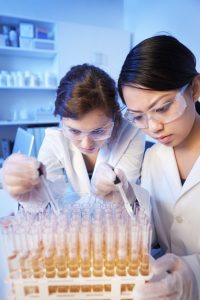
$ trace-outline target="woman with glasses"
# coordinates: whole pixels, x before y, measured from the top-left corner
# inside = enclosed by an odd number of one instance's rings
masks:
[[[150,193],[152,200],[152,208],[157,240],[166,254],[157,260],[151,269],[154,274],[162,274],[162,278],[137,286],[134,291],[134,300],[141,299],[150,300],[167,299],[195,300],[200,299],[200,234],[198,229],[200,221],[200,120],[198,99],[200,95],[200,76],[196,69],[196,60],[192,52],[174,37],[166,35],[161,35],[149,38],[136,45],[128,54],[122,67],[118,82],[118,87],[120,95],[127,108],[125,116],[133,125],[141,129],[157,142],[153,147],[147,150],[143,163],[141,183]]]
[[[192,52],[174,37],[167,35],[160,35],[146,39],[134,47],[127,56],[120,72],[118,83],[118,88],[122,101],[127,107],[125,117],[135,126],[155,140],[156,144],[145,152],[141,175],[141,184],[150,194],[155,230],[154,243],[158,243],[166,254],[152,263],[152,272],[155,276],[152,282],[138,284],[134,289],[133,296],[134,300],[162,300],[166,299],[175,300],[200,300],[200,235],[199,230],[200,218],[200,104],[197,100],[200,96],[200,75],[196,69],[196,60]],[[115,191],[114,182],[111,181],[113,171],[107,164],[104,168],[104,181],[110,182]],[[101,186],[100,179],[97,184]]]
[[[43,188],[41,177],[39,175],[41,167],[40,162],[43,164],[43,171],[49,181],[49,185],[55,198],[60,198],[60,196],[71,190],[78,194],[89,193],[91,189],[91,184],[90,179],[96,176],[94,174],[98,165],[106,162],[114,168],[122,169],[126,174],[129,180],[136,181],[140,175],[140,170],[143,156],[144,146],[144,136],[141,132],[141,130],[134,127],[126,120],[122,117],[118,100],[116,87],[113,79],[104,71],[92,65],[85,64],[72,67],[67,74],[63,77],[57,90],[57,94],[54,114],[60,116],[61,120],[61,128],[47,128],[43,143],[39,152],[38,160],[18,154],[12,155],[5,161],[3,169],[4,185],[5,189],[20,202],[23,207],[29,211],[43,211],[48,204],[48,199]],[[104,185],[105,190],[109,191],[109,186]]]

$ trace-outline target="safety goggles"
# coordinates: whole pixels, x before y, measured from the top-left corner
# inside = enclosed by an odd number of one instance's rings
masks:
[[[127,109],[127,110],[124,115],[126,119],[137,127],[143,129],[145,129],[149,127],[149,120],[153,120],[164,124],[169,123],[179,118],[184,112],[187,106],[186,102],[183,96],[183,94],[189,85],[189,83],[182,87],[173,99],[166,102],[161,105],[158,105],[144,113],[136,113],[132,111]]]
[[[68,126],[64,123],[64,119],[63,117],[62,124],[62,129],[65,136],[70,139],[75,140],[81,140],[86,136],[92,139],[93,140],[98,141],[105,140],[111,137],[113,128],[114,126],[114,122],[112,121],[110,121],[102,127],[98,128],[88,131],[81,131],[77,129]]]

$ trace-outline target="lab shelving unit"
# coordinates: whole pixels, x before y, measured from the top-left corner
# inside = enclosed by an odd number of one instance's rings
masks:
[[[1,107],[0,118],[0,139],[8,139],[13,141],[16,133],[17,127],[22,125],[25,128],[36,125],[41,124],[48,126],[57,125],[58,121],[53,115],[53,109],[58,79],[57,37],[57,30],[56,23],[43,20],[30,19],[22,17],[4,15],[0,15],[0,74],[2,71],[8,74],[22,75],[26,72],[30,72],[30,74],[40,74],[43,79],[43,83],[33,85],[29,84],[20,84],[11,82],[9,77],[7,82],[3,81],[0,75],[0,103]],[[20,44],[20,25],[25,23],[25,26],[32,26],[33,38],[29,39],[33,45],[29,46]],[[5,32],[5,26],[9,32],[9,29],[14,28],[17,33],[17,46],[3,44]],[[44,78],[48,75],[55,75],[53,84],[46,84]],[[37,116],[37,112],[42,110],[49,109],[49,115],[45,114],[39,117]],[[36,30],[41,30],[43,35],[39,39]],[[2,155],[0,149],[0,156]]]

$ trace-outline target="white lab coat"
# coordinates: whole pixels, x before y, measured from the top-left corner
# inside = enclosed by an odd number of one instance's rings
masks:
[[[152,199],[152,207],[157,237],[159,243],[166,252],[171,252],[179,256],[181,256],[189,263],[193,270],[197,280],[199,288],[199,296],[200,294],[200,234],[199,230],[200,222],[200,155],[195,163],[191,171],[184,184],[184,185],[181,184],[179,172],[177,166],[173,148],[165,146],[160,144],[156,144],[151,148],[147,150],[143,163],[141,185],[148,190]]]
[[[62,130],[59,128],[48,128],[45,133],[45,137],[39,152],[38,158],[46,167],[48,181],[54,182],[54,196],[66,193],[66,191],[73,191],[78,194],[90,193],[91,188],[90,181],[83,157],[79,149],[68,139],[64,136]],[[143,156],[145,139],[143,134],[139,129],[135,128],[128,122],[122,118],[122,122],[118,130],[116,137],[113,141],[108,140],[101,148],[99,151],[93,174],[94,174],[96,167],[101,163],[105,162],[124,171],[127,177],[131,181],[136,182],[136,181],[140,175],[141,167]],[[38,201],[28,201],[21,203],[26,210],[36,211],[38,206],[39,210],[43,209],[48,204],[44,197]]]

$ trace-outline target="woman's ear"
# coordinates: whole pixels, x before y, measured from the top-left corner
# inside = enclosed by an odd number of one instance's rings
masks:
[[[200,96],[200,74],[198,75],[193,79],[192,84],[192,96],[194,100],[194,102],[198,101],[198,100]]]

